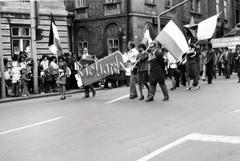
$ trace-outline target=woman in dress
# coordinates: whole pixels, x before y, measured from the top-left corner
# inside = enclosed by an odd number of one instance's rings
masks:
[[[193,45],[191,43],[190,48],[189,52],[188,50],[186,57],[187,55],[186,70],[187,83],[188,85],[187,90],[191,90],[192,86],[191,85],[191,80],[193,80],[193,83],[192,84],[195,88],[197,90],[200,88],[198,80],[198,71],[197,71],[198,69],[196,59],[197,54]]]
[[[60,99],[63,100],[67,97],[65,95],[66,87],[65,89],[66,81],[66,63],[63,57],[61,56],[57,59],[59,59],[59,72],[56,83],[60,89],[61,97]]]
[[[137,64],[138,68],[137,71],[138,81],[140,96],[139,100],[143,100],[144,99],[143,90],[142,92],[143,86],[144,84],[147,89],[149,94],[149,88],[148,81],[149,83],[148,68],[148,52],[146,52],[146,46],[144,44],[140,44],[138,47],[139,54],[137,56],[138,63]]]

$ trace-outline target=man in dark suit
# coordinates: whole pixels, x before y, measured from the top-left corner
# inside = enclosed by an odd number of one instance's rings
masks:
[[[165,67],[164,57],[163,59],[164,53],[162,49],[161,48],[161,44],[159,50],[157,47],[157,42],[152,42],[150,45],[150,50],[148,64],[149,62],[149,79],[150,85],[149,96],[148,100],[145,101],[148,102],[155,100],[154,99],[155,94],[156,90],[156,86],[158,82],[160,86],[164,97],[163,101],[165,101],[169,100],[169,97],[167,87],[165,83],[165,75],[164,71]]]

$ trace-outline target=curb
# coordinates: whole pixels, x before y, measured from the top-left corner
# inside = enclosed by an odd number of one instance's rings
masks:
[[[2,103],[6,103],[19,101],[30,100],[39,98],[50,97],[59,96],[60,94],[59,92],[55,92],[53,93],[41,94],[31,95],[27,97],[20,97],[8,98],[0,99],[0,104]],[[79,93],[83,93],[84,91],[84,89],[78,89],[80,90],[69,91],[71,92],[66,92],[66,95]],[[105,89],[102,87],[94,89],[97,91]]]

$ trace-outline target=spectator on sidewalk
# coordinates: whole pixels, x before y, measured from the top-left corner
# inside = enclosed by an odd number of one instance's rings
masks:
[[[12,81],[12,96],[16,97],[20,96],[20,80],[21,76],[20,72],[20,68],[18,60],[18,56],[16,55],[14,55],[12,65],[11,75]]]
[[[30,70],[31,70],[29,66],[27,66],[21,70],[21,77],[23,89],[22,91],[22,95],[23,97],[30,96],[28,88],[28,85],[31,79],[30,80],[30,76],[29,73],[30,75]]]

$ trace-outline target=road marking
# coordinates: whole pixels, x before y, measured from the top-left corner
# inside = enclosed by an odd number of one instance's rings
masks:
[[[240,144],[240,137],[236,136],[230,136],[212,135],[208,135],[196,133],[191,133],[193,134],[188,135],[177,140],[159,149],[158,149],[151,153],[137,160],[138,161],[148,161],[153,158],[162,153],[168,150],[186,142],[187,141],[192,141],[209,142],[221,143],[234,144]]]
[[[229,112],[232,113],[236,113],[240,112],[240,109],[236,109],[236,110]]]
[[[183,143],[188,140],[186,139],[190,137],[189,136],[193,135],[195,134],[192,134],[188,135],[177,140],[157,150],[143,157],[136,161],[147,161],[155,157],[161,153],[162,153],[170,149]]]
[[[55,118],[48,120],[33,124],[24,126],[19,128],[14,129],[6,131],[0,132],[0,135],[3,135],[15,132],[29,128],[38,126],[48,123],[62,119],[64,117],[58,117],[56,118]]]
[[[108,104],[113,103],[119,101],[123,99],[125,99],[129,97],[129,95],[125,95],[123,96],[118,98],[104,103]]]
[[[240,137],[236,136],[229,136],[213,135],[209,135],[199,134],[195,134],[197,135],[193,135],[187,139],[193,141],[209,142],[223,143],[234,144],[240,144]]]

